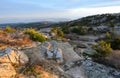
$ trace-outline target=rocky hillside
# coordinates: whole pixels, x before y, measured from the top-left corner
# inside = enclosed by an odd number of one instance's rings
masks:
[[[57,41],[51,40],[53,41],[47,41],[41,44],[36,43],[35,42],[36,46],[29,48],[18,49],[12,48],[8,48],[4,50],[0,51],[0,77],[5,78],[43,78],[119,78],[120,76],[120,72],[117,70],[113,68],[102,65],[92,61],[92,59],[88,57],[84,57],[81,55],[80,55],[73,50],[73,46],[72,46],[67,42]],[[5,74],[8,73],[10,74]]]
[[[79,40],[62,40],[62,38],[57,36],[58,38],[59,39],[53,38],[55,35],[56,34],[52,35],[52,33],[50,36],[50,32],[45,32],[49,29],[44,29],[44,31],[42,31],[42,29],[38,32],[41,33],[48,34],[46,35],[50,38],[49,39],[43,42],[33,41],[29,43],[32,45],[18,46],[18,43],[15,47],[14,45],[8,46],[1,50],[0,51],[0,77],[3,78],[120,78],[120,71],[116,69],[109,66],[108,66],[94,62],[92,58],[83,54],[88,54],[90,55],[94,53],[94,50],[90,47],[93,45],[98,43],[94,42],[96,38],[85,36],[78,36],[77,34],[77,39]],[[20,35],[16,40],[16,37],[17,35],[12,34],[13,32],[11,33],[7,33],[9,36],[9,34],[13,35],[9,37],[9,39],[13,41],[13,40],[17,41],[20,39],[18,38],[23,36]],[[119,62],[119,54],[115,59],[115,61],[113,60],[111,61],[117,62]],[[37,32],[37,36],[35,35],[36,33],[36,31],[34,31],[35,40],[39,35]],[[27,41],[25,41],[24,36],[22,39],[23,40],[18,42]],[[8,39],[7,42],[9,44],[10,44]],[[3,38],[6,38],[2,36],[0,36]],[[30,42],[27,40],[28,41],[26,44]],[[15,37],[11,37],[14,35]],[[75,34],[74,37],[76,37]],[[37,38],[39,39],[41,37]],[[111,59],[113,59],[112,56]],[[5,43],[2,44],[5,44],[6,42]]]
[[[120,13],[116,13],[114,14],[102,14],[89,16],[85,17],[75,20],[63,23],[56,24],[56,26],[94,26],[107,25],[111,25],[112,24],[116,25],[120,25]]]

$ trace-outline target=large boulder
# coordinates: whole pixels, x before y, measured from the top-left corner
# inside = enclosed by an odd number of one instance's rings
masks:
[[[82,58],[75,52],[74,52],[73,48],[68,42],[56,41],[51,41],[50,44],[51,42],[52,46],[61,48],[62,49],[63,57],[66,62],[72,62],[80,60],[82,60]]]
[[[6,49],[0,52],[0,63],[10,63],[20,65],[26,64],[29,60],[27,56],[22,52],[19,51],[15,49],[9,48]]]
[[[14,78],[14,77],[16,74],[16,72],[13,66],[9,63],[3,63],[1,64],[0,65],[0,78]]]
[[[68,62],[72,62],[77,61],[82,59],[75,51],[74,53],[73,47],[68,43],[67,42],[65,43],[61,41],[53,41],[47,42],[47,41],[43,43],[40,45],[40,46],[29,49],[23,50],[24,53],[29,57],[31,61],[35,63],[40,62],[47,59],[51,59],[57,61],[59,63]]]

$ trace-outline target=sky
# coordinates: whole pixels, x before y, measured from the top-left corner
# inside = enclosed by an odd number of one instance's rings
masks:
[[[1,0],[0,3],[0,23],[6,23],[27,22],[38,21],[53,20],[71,20],[76,19],[87,16],[91,15],[107,13],[120,13],[120,0]]]

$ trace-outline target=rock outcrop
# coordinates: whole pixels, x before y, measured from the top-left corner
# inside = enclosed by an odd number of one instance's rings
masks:
[[[15,49],[9,48],[6,49],[0,52],[0,63],[8,63],[20,65],[22,64],[26,64],[29,60],[27,56],[22,52],[19,51]]]
[[[52,59],[56,61],[58,63],[63,63],[63,59],[62,50],[59,48],[53,48],[49,50],[47,50],[46,54],[48,59]]]
[[[32,62],[36,62],[34,61],[39,62],[42,60],[48,59],[52,59],[58,62],[59,63],[63,63],[64,61],[68,62],[72,62],[77,61],[82,59],[75,51],[74,53],[73,47],[68,43],[67,42],[65,43],[57,41],[52,41],[48,42],[45,42],[40,45],[40,46],[33,48],[24,50],[25,54],[27,54],[29,58],[30,58]],[[35,59],[32,59],[33,58]]]
[[[83,61],[82,65],[81,65],[83,69],[83,71],[87,77],[88,78],[120,78],[120,72],[113,68],[104,66],[104,65],[96,63],[90,60],[85,60],[87,61]]]
[[[28,58],[24,53],[19,51],[15,49],[9,48],[6,49],[0,52],[0,77],[3,78],[15,78],[16,73],[17,74],[14,67],[12,66],[15,65],[19,65],[17,66],[24,65],[27,63],[28,63],[29,59]]]
[[[62,49],[63,57],[66,63],[67,62],[72,62],[80,60],[82,60],[82,58],[75,52],[74,52],[73,48],[68,42],[64,42],[58,41],[59,42],[55,41],[54,41],[49,42],[53,45],[52,46],[58,47]]]
[[[37,63],[42,63],[42,65],[49,70],[53,73],[53,71],[58,75],[56,76],[60,76],[60,73],[58,73],[58,71],[65,75],[68,76],[64,78],[68,78],[120,78],[120,72],[115,69],[114,69],[110,67],[106,67],[105,65],[99,64],[95,62],[93,62],[91,58],[86,56],[85,58],[82,54],[82,53],[91,54],[92,54],[95,52],[91,49],[86,49],[88,50],[84,49],[82,52],[81,49],[79,54],[77,53],[73,50],[73,45],[72,47],[69,43],[60,41],[53,41],[47,42],[47,41],[43,43],[40,46],[29,49],[24,50],[24,51],[32,61],[32,62],[36,63],[39,62]],[[58,63],[63,63],[61,64],[56,64]],[[63,75],[63,78],[65,77]],[[60,78],[62,77],[58,77]],[[52,60],[49,60],[50,59]]]

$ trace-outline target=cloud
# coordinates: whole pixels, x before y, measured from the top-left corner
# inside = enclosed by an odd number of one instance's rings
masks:
[[[110,13],[120,13],[120,6],[107,6],[109,7],[105,7],[91,8],[77,8],[69,9],[68,12],[71,16],[73,18],[77,18],[85,16],[97,14]]]

